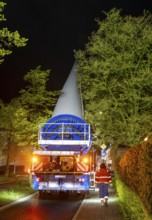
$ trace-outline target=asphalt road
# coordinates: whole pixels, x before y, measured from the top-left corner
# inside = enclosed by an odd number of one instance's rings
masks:
[[[38,195],[38,194],[32,198],[26,201],[9,208],[4,210],[0,212],[0,220],[71,220],[75,214],[81,203],[83,199],[82,197],[78,196],[68,196],[64,195],[60,196],[53,196],[52,198],[40,199]]]

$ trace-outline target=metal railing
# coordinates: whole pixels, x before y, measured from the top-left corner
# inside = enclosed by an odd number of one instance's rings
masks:
[[[86,123],[44,123],[46,124],[42,123],[39,126],[38,140],[39,144],[53,144],[51,145],[66,144],[71,145],[80,144],[89,145],[90,141],[90,125]]]

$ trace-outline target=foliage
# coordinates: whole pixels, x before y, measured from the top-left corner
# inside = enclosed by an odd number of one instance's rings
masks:
[[[50,72],[50,70],[42,70],[40,65],[34,69],[29,71],[24,77],[24,79],[28,84],[24,90],[23,88],[20,92],[21,95],[20,100],[22,107],[22,108],[18,110],[17,115],[18,113],[18,130],[20,131],[17,136],[18,141],[20,142],[19,144],[23,146],[24,145],[36,146],[39,144],[37,143],[38,137],[38,125],[47,121],[52,113],[52,108],[54,107],[56,98],[56,97],[58,93],[56,90],[55,92],[47,91],[47,82],[49,78]]]
[[[75,55],[78,62],[78,71],[80,74],[80,85],[82,90],[86,115],[86,120],[91,124],[93,132],[100,139],[101,143],[107,142],[105,143],[125,144],[129,146],[133,146],[139,143],[145,135],[152,135],[152,82],[151,78],[152,66],[152,49],[151,45],[152,39],[152,17],[150,13],[146,12],[140,17],[134,17],[128,16],[122,17],[120,14],[121,10],[113,9],[104,15],[107,17],[103,20],[97,19],[98,26],[98,30],[91,35],[84,51],[80,50],[75,52]]]
[[[9,163],[11,159],[11,153],[12,147],[15,143],[17,141],[16,137],[17,131],[18,133],[17,126],[18,122],[17,111],[20,107],[20,104],[18,100],[13,98],[9,104],[4,104],[1,100],[0,111],[0,116],[1,120],[0,127],[0,141],[2,144],[2,146],[6,146],[7,150],[7,158],[6,171],[6,175],[10,174],[9,173]]]
[[[124,154],[120,160],[118,168],[119,174],[124,182],[139,196],[143,204],[147,210],[148,212],[152,214],[152,171],[151,167],[152,155],[152,144],[149,142],[144,142],[144,143],[135,147],[128,149],[125,154]]]
[[[9,29],[5,27],[5,28],[0,29],[0,65],[4,60],[4,58],[6,55],[10,55],[12,52],[12,48],[15,47],[22,47],[26,45],[27,39],[21,37],[18,31],[16,31],[12,32],[8,30]],[[6,20],[3,13],[4,7],[7,4],[3,2],[0,2],[0,22]]]
[[[17,99],[12,99],[10,103],[9,104],[5,104],[2,102],[1,101],[0,110],[0,116],[1,120],[0,127],[0,132],[1,136],[0,137],[1,141],[6,142],[6,143],[10,141],[11,141],[12,136],[15,141],[15,129],[17,122],[17,115],[16,113],[20,105]]]
[[[51,70],[41,70],[41,66],[39,66],[33,70],[31,70],[23,77],[28,83],[25,89],[20,90],[21,95],[15,99],[12,99],[10,103],[4,104],[0,99],[0,116],[1,120],[0,129],[0,137],[1,143],[6,146],[8,150],[7,161],[7,168],[6,175],[10,174],[9,173],[9,164],[13,156],[14,160],[19,150],[18,146],[26,147],[27,151],[26,152],[28,158],[31,153],[31,148],[38,146],[38,126],[40,122],[45,122],[49,119],[52,112],[51,110],[54,106],[56,98],[58,93],[56,90],[55,92],[47,91],[46,87],[50,71]]]
[[[152,216],[152,215],[147,212],[137,194],[126,185],[122,182],[118,176],[116,176],[116,185],[117,191],[119,198],[120,203],[122,212],[124,217],[124,220],[144,220],[150,220]]]
[[[6,104],[1,104],[0,113],[1,122],[0,125],[0,147],[6,149],[6,159],[7,157],[6,171],[5,175],[8,176],[10,173],[10,168],[9,164],[13,162],[15,166],[15,163],[17,159],[22,153],[23,156],[23,151],[26,152],[26,156],[28,159],[26,160],[30,160],[30,156],[32,151],[31,148],[33,148],[29,145],[27,145],[21,144],[27,148],[21,148],[17,145],[19,145],[19,136],[21,136],[22,134],[22,141],[23,139],[27,139],[29,134],[28,134],[24,132],[26,136],[27,137],[23,136],[22,128],[24,131],[24,128],[28,125],[25,116],[27,115],[24,110],[18,97],[17,99],[12,99],[10,103]],[[15,168],[14,171],[15,173]]]

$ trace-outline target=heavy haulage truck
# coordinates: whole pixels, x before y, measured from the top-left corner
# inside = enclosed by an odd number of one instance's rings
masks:
[[[85,193],[94,187],[94,172],[92,172],[91,167],[92,159],[90,155],[86,157],[91,147],[92,140],[91,136],[90,125],[84,121],[83,108],[81,97],[77,87],[77,78],[76,63],[75,63],[64,85],[54,110],[51,118],[45,123],[39,124],[38,142],[42,149],[33,152],[33,160],[31,172],[32,182],[32,186],[34,190],[38,190],[41,195],[48,193],[60,192]]]

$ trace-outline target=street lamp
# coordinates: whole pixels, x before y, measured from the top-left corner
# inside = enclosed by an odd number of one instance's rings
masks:
[[[144,141],[148,141],[148,137],[146,137],[145,136]]]

